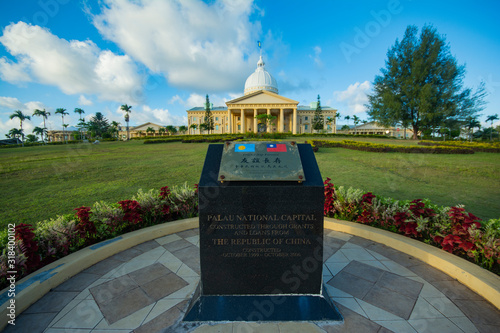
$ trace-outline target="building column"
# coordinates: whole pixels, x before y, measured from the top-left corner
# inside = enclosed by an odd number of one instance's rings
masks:
[[[280,119],[279,132],[283,133],[284,131],[284,112],[283,108],[280,108]]]
[[[245,117],[244,110],[242,107],[241,112],[241,133],[245,134],[243,133],[247,132],[245,130]]]
[[[228,133],[232,133],[232,122],[231,115],[231,111],[228,107],[227,121],[228,125]]]
[[[269,133],[271,132],[271,128],[269,120],[267,120],[267,132]],[[271,114],[271,109],[268,108],[267,111],[267,115],[270,116]]]
[[[254,110],[254,123],[253,121],[254,127],[254,133],[258,133],[258,122],[256,116],[257,118],[258,113],[256,107]]]
[[[292,134],[297,134],[297,109],[295,108],[293,109],[292,124]]]

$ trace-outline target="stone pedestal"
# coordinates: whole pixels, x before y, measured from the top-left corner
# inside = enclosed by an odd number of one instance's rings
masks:
[[[302,321],[343,320],[331,302],[322,285],[323,241],[323,213],[324,191],[322,179],[310,145],[298,145],[305,181],[232,181],[218,182],[218,173],[224,145],[210,145],[207,154],[199,185],[200,247],[201,281],[184,320],[189,321],[281,321],[298,320]]]

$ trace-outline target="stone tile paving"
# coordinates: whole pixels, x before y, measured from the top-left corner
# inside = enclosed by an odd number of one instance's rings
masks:
[[[415,258],[383,245],[358,237],[325,229],[324,253],[325,257],[323,276],[328,292],[344,317],[344,323],[326,323],[320,324],[291,322],[277,323],[233,323],[205,324],[185,323],[181,321],[194,291],[199,281],[199,241],[197,228],[146,242],[108,258],[76,275],[47,294],[18,317],[15,327],[9,326],[4,332],[43,332],[47,333],[66,332],[82,333],[127,332],[147,333],[154,332],[277,332],[380,332],[500,332],[500,311],[482,298],[447,275]]]

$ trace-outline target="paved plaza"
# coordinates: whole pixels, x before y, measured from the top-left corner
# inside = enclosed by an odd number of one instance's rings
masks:
[[[447,275],[415,258],[380,244],[355,236],[325,229],[323,280],[330,296],[345,319],[343,323],[299,323],[293,322],[249,323],[240,322],[230,323],[194,324],[181,321],[199,280],[199,240],[198,229],[191,229],[149,241],[114,255],[83,271],[52,290],[18,317],[15,326],[8,326],[4,332],[88,333],[163,332],[323,332],[466,332],[500,332],[500,311],[480,296]]]

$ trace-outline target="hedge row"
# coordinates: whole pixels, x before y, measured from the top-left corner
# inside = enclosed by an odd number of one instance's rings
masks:
[[[370,152],[389,152],[412,153],[439,154],[473,154],[474,150],[466,148],[439,146],[426,147],[410,146],[405,146],[385,144],[378,144],[366,142],[361,142],[349,140],[338,141],[318,140],[313,140],[312,142],[314,147],[337,147]]]
[[[183,140],[180,138],[166,138],[164,139],[159,139],[149,140],[149,139],[144,141],[143,143],[146,144],[151,144],[164,143],[175,142],[179,142]]]
[[[53,142],[43,143],[39,142],[33,143],[24,143],[24,147],[29,147],[47,145],[53,145],[74,144],[78,144],[83,142],[80,140],[69,140],[64,142],[57,141],[59,142]],[[20,144],[13,144],[11,145],[0,145],[0,148],[11,148],[22,147],[22,145]],[[101,142],[106,141],[117,141],[117,139],[113,138],[108,138],[106,139],[96,139]],[[91,143],[92,143],[96,140],[87,140]]]
[[[500,143],[481,143],[473,142],[451,141],[444,141],[440,142],[423,140],[417,144],[425,146],[436,146],[457,147],[471,149],[476,152],[483,152],[500,153]]]
[[[393,139],[397,139],[396,137],[384,135],[370,134],[352,134],[330,133],[301,133],[303,134],[298,134],[292,135],[290,136],[297,137],[349,137],[353,138],[351,137],[357,138],[355,137],[366,138],[372,138]]]

